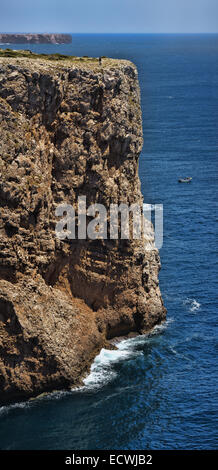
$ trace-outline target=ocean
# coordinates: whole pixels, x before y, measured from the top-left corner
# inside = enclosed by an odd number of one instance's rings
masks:
[[[213,449],[217,447],[217,419],[218,399],[217,392],[217,256],[216,233],[217,209],[218,113],[218,35],[73,35],[72,45],[5,45],[0,47],[18,49],[27,48],[37,52],[57,52],[74,55],[105,56],[132,60],[138,66],[143,117],[144,146],[140,159],[140,177],[145,203],[164,204],[164,243],[160,252],[162,267],[160,274],[161,291],[168,311],[166,323],[155,328],[151,334],[120,342],[117,351],[102,350],[92,366],[90,374],[85,380],[84,387],[71,392],[58,392],[34,401],[0,407],[0,449],[72,449],[76,450],[113,449],[132,450],[155,449]],[[178,177],[193,176],[192,184],[178,184]]]

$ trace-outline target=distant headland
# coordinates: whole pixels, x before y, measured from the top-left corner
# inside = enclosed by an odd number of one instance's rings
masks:
[[[67,44],[72,43],[72,36],[69,34],[19,34],[12,34],[0,33],[0,43],[11,44],[24,44],[28,43],[29,44]]]

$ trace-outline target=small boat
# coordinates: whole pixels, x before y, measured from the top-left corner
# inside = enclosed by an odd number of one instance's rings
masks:
[[[181,178],[177,181],[180,183],[190,183],[192,181],[192,177],[184,177],[186,178]]]

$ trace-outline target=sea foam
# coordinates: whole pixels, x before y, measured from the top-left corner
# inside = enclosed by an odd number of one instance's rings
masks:
[[[127,340],[116,344],[117,350],[108,350],[103,348],[100,353],[95,359],[91,367],[89,374],[84,380],[85,389],[89,388],[98,388],[103,386],[110,382],[116,378],[117,374],[114,368],[114,364],[119,363],[128,359],[138,356],[143,353],[139,351],[130,350],[128,342],[132,340]]]
[[[196,299],[188,298],[183,302],[185,306],[187,306],[189,311],[191,312],[195,312],[200,309],[201,305]]]
[[[103,348],[100,353],[95,359],[91,367],[90,372],[84,380],[83,379],[84,386],[76,389],[77,390],[85,391],[88,389],[98,389],[114,380],[117,376],[115,365],[124,361],[134,359],[143,355],[143,351],[139,349],[153,336],[159,334],[166,329],[173,320],[170,318],[165,322],[154,327],[152,331],[146,334],[136,336],[131,338],[115,341],[116,350],[108,350]]]

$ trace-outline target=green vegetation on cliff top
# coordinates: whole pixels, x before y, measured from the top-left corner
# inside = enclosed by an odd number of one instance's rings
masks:
[[[81,57],[71,56],[57,53],[51,54],[40,53],[40,54],[32,52],[33,51],[27,50],[13,50],[8,48],[6,49],[0,49],[0,57],[1,57],[22,58],[20,57],[27,58],[36,59],[41,58],[47,60],[69,60],[90,61],[98,61],[98,59],[96,58],[92,58],[87,56]]]
[[[48,54],[42,53],[38,54],[33,52],[29,50],[13,50],[8,48],[6,49],[0,49],[0,59],[3,58],[21,59],[36,60],[38,59],[52,62],[56,65],[59,65],[56,63],[65,63],[66,65],[75,64],[79,64],[87,66],[93,67],[99,66],[99,60],[100,59],[86,56],[80,57],[72,56],[56,53],[52,54]],[[124,63],[133,65],[130,61],[115,59],[108,58],[104,56],[102,58],[102,62],[100,66],[101,68],[108,67],[112,67],[117,66]]]

